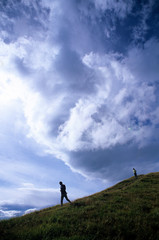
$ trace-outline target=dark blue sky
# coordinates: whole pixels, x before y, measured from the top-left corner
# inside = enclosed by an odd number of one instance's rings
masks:
[[[97,192],[121,180],[133,176],[132,167],[136,168],[139,174],[142,174],[159,170],[159,14],[159,2],[154,0],[141,1],[109,0],[43,0],[39,1],[23,0],[9,0],[0,2],[0,120],[1,127],[0,134],[0,161],[1,165],[0,174],[0,218],[10,217],[23,214],[47,206],[58,204],[60,196],[58,182],[63,181],[67,186],[70,199],[74,199]]]

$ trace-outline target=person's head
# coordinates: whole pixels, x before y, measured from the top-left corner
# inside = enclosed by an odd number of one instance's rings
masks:
[[[62,185],[62,181],[60,181],[59,184]]]

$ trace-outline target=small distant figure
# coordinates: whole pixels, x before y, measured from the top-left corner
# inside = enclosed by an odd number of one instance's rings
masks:
[[[73,203],[68,199],[66,190],[66,186],[60,181],[59,183],[61,187],[60,186],[61,196],[61,206],[63,206],[63,202],[64,196],[65,198],[68,202]]]
[[[133,170],[135,178],[137,178],[137,172],[135,168],[133,168]]]

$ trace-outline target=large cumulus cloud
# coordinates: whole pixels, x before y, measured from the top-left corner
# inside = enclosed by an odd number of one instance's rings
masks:
[[[112,1],[65,1],[44,1],[34,4],[29,1],[16,2],[8,1],[8,5],[4,6],[2,23],[7,25],[5,32],[1,36],[1,44],[5,47],[1,51],[3,70],[3,76],[6,80],[6,90],[14,82],[14,86],[21,86],[18,96],[12,95],[11,100],[18,99],[23,113],[23,125],[26,125],[25,134],[36,141],[43,151],[53,155],[62,160],[74,170],[84,175],[111,179],[116,176],[120,178],[126,174],[128,168],[134,165],[140,168],[147,162],[147,169],[152,161],[155,165],[158,160],[158,137],[157,133],[159,124],[158,89],[158,79],[159,69],[157,64],[159,55],[159,42],[156,34],[150,30],[151,15],[155,13],[156,2],[152,1],[137,7],[135,1],[116,1],[112,4]],[[28,23],[19,29],[18,24],[19,20]],[[144,31],[141,37],[141,22],[144,22]],[[9,53],[4,53],[4,49],[10,49]],[[17,12],[21,5],[23,12]],[[158,22],[153,20],[154,26]],[[10,81],[8,82],[8,73]]]
[[[154,46],[159,45],[154,41],[150,41],[145,46],[145,50],[136,49],[132,49],[126,58],[119,62],[113,57],[107,55],[103,57],[92,54],[85,56],[84,61],[89,67],[98,71],[102,77],[103,82],[98,85],[98,90],[94,96],[84,97],[79,100],[75,107],[71,109],[70,116],[68,120],[60,127],[60,140],[71,153],[71,165],[80,168],[89,175],[93,172],[98,175],[113,177],[117,170],[119,176],[126,174],[127,169],[132,167],[133,165],[142,166],[148,162],[148,166],[144,169],[148,169],[151,162],[158,162],[158,132],[159,120],[158,116],[159,112],[158,101],[158,82],[157,78],[158,74],[157,65],[158,51],[153,52]],[[149,53],[151,57],[147,59]]]

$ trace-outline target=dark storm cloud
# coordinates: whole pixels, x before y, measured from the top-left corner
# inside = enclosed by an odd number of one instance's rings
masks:
[[[137,167],[139,174],[154,171],[153,166],[158,163],[159,151],[159,144],[151,144],[143,148],[139,148],[132,144],[126,144],[124,145],[118,145],[109,149],[103,149],[88,151],[84,151],[72,152],[70,156],[71,156],[71,166],[75,168],[79,168],[85,175],[92,177],[97,177],[106,179],[110,181],[118,181],[122,179],[130,177],[132,174],[132,168]]]

